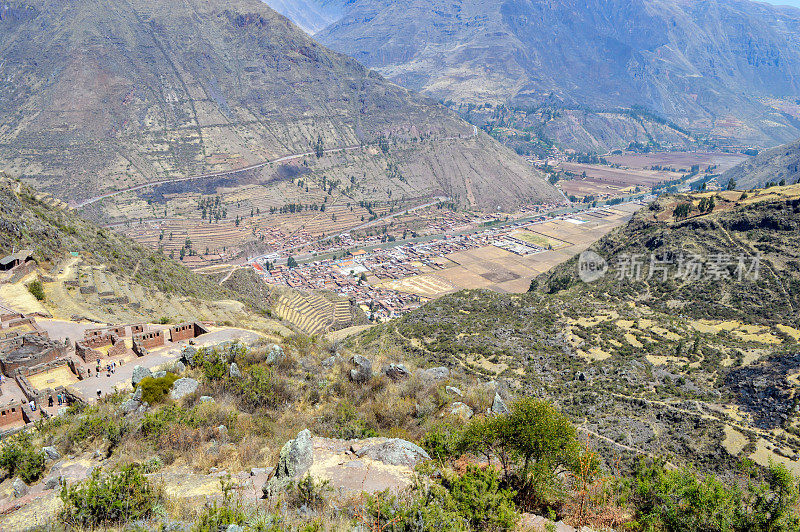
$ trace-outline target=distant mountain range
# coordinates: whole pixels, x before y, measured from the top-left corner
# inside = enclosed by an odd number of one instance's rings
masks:
[[[352,59],[326,49],[259,0],[131,0],[108,2],[97,0],[21,0],[0,3],[0,169],[70,201],[156,181],[230,171],[288,155],[326,149],[373,144],[382,139],[393,146],[391,159],[379,150],[341,161],[343,176],[358,176],[382,192],[388,172],[403,177],[404,194],[410,198],[441,194],[463,203],[494,209],[530,201],[551,201],[563,198],[531,165],[439,104],[384,80]]]
[[[341,12],[341,17],[314,35],[319,42],[347,54],[398,83],[441,100],[480,105],[487,103],[534,109],[544,105],[597,112],[638,106],[716,142],[772,146],[800,138],[800,13],[798,9],[742,0],[455,0],[351,0],[325,3],[303,0],[266,0],[303,25],[299,12],[308,15],[322,3],[329,12]]]

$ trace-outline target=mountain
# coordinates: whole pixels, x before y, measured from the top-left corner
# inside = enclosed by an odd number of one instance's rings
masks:
[[[358,340],[365,346],[399,345],[400,350],[433,364],[441,364],[551,400],[569,413],[595,443],[611,442],[621,449],[691,461],[711,470],[729,470],[746,457],[766,466],[770,458],[780,462],[800,451],[800,441],[795,436],[800,419],[795,411],[793,376],[800,370],[800,323],[797,310],[800,304],[800,184],[758,191],[744,198],[737,191],[663,197],[635,214],[632,220],[589,248],[608,265],[604,275],[580,276],[578,256],[535,280],[528,295],[499,294],[487,291],[464,291],[430,302],[415,312],[369,331]],[[688,217],[674,215],[677,205],[694,205]],[[711,213],[697,208],[715,198]],[[744,264],[741,279],[737,271],[741,257]],[[651,272],[651,255],[658,261]]]
[[[594,0],[579,2],[575,0],[468,0],[449,2],[438,0],[393,1],[389,0],[352,0],[345,3],[343,17],[315,35],[320,42],[349,55],[396,82],[441,100],[473,105],[502,104],[533,111],[542,105],[598,111],[640,107],[714,141],[773,146],[800,137],[800,10],[741,0]]]
[[[558,199],[558,193],[521,159],[435,102],[388,82],[351,59],[320,46],[290,22],[258,0],[191,0],[184,2],[132,0],[123,2],[33,0],[5,2],[0,6],[1,53],[0,78],[0,169],[75,203],[99,193],[133,187],[153,181],[228,172],[297,153],[372,144],[383,138],[399,146],[404,158],[396,162],[409,184],[410,194],[425,196],[447,191],[463,199],[469,182],[480,206],[513,205],[529,201]],[[375,179],[374,189],[385,189],[385,177],[365,163],[363,157],[350,165],[348,172]]]
[[[761,152],[758,156],[742,163],[724,173],[719,180],[723,183],[728,183],[732,180],[736,182],[736,189],[749,189],[762,187],[770,183],[778,184],[783,181],[788,184],[797,183],[800,179],[800,140],[792,143]]]

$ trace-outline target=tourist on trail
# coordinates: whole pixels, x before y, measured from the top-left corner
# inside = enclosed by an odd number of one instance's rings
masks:
[[[53,407],[54,403],[53,397],[51,396],[49,396],[48,399],[48,407]]]
[[[101,396],[102,395],[102,391],[99,389],[97,389],[97,396],[99,400]]]
[[[57,401],[59,406],[63,405],[62,404],[62,397],[60,393],[57,396]]]

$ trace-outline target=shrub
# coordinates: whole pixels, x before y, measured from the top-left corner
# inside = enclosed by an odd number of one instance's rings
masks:
[[[445,460],[455,456],[457,453],[460,434],[454,426],[448,423],[435,425],[424,434],[421,445],[429,454],[433,458],[439,460]]]
[[[571,470],[576,466],[580,450],[575,429],[566,417],[547,402],[529,398],[525,398],[512,405],[510,414],[491,418],[482,418],[471,421],[461,436],[458,447],[461,452],[469,452],[483,456],[489,461],[498,460],[503,470],[504,480],[518,490],[520,502],[526,508],[540,508],[551,504],[555,498],[562,496],[563,486],[558,474]]]
[[[45,295],[43,286],[40,280],[36,279],[27,285],[28,291],[39,301],[45,301]]]
[[[0,466],[7,471],[9,476],[19,476],[25,483],[29,484],[39,479],[45,468],[45,460],[43,454],[31,446],[31,436],[25,433],[21,433],[9,439],[5,445],[0,450]]]
[[[105,474],[99,469],[94,470],[88,479],[76,484],[63,486],[59,495],[64,505],[59,517],[68,527],[83,528],[92,528],[123,523],[133,520],[150,518],[164,499],[160,488],[153,486],[137,465],[123,467],[118,473]]]
[[[160,403],[165,399],[174,382],[178,379],[178,376],[168,372],[166,376],[157,378],[149,377],[145,377],[140,381],[139,386],[142,390],[142,401],[152,405]]]
[[[215,500],[210,504],[206,504],[203,512],[196,523],[192,528],[192,532],[217,532],[225,529],[230,525],[244,525],[247,517],[242,504],[240,500],[232,500],[233,485],[230,479],[220,479],[220,480],[223,499],[221,504]]]
[[[476,466],[469,466],[464,474],[444,482],[456,506],[458,513],[468,521],[474,530],[508,530],[513,528],[518,520],[519,516],[514,506],[513,499],[516,494],[514,491],[500,488],[500,481],[498,471],[492,467],[482,469]]]
[[[333,490],[328,479],[317,481],[310,475],[306,475],[297,481],[293,481],[287,486],[289,504],[298,508],[304,506],[316,510],[320,510],[325,505],[327,493]]]

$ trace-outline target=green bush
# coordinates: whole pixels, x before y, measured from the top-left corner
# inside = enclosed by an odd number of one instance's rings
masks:
[[[304,506],[315,510],[319,510],[325,506],[327,494],[333,490],[329,480],[316,481],[311,475],[307,475],[298,480],[290,482],[287,488],[288,496],[288,502],[293,506],[298,508]]]
[[[150,405],[154,405],[163,402],[175,381],[178,379],[178,376],[172,373],[167,373],[166,376],[157,378],[149,377],[145,377],[140,381],[139,386],[142,390],[142,401]]]
[[[39,301],[45,301],[45,295],[43,286],[40,280],[36,279],[27,285],[28,291]]]
[[[60,515],[61,520],[68,526],[81,529],[125,523],[134,520],[150,518],[163,501],[163,495],[160,488],[153,486],[144,475],[138,466],[126,466],[117,473],[112,472],[105,475],[100,469],[94,470],[88,479],[79,483],[63,486],[60,495],[63,505]]]
[[[644,460],[639,462],[632,480],[630,498],[636,513],[631,528],[647,531],[675,532],[688,530],[707,531],[743,531],[754,530],[776,532],[800,530],[800,522],[796,510],[798,499],[798,482],[784,466],[773,464],[768,468],[765,481],[758,483],[748,483],[745,487],[725,484],[713,475],[700,475],[688,468],[668,470],[663,461]]]
[[[518,502],[527,509],[541,509],[551,505],[564,495],[564,491],[561,473],[569,472],[577,465],[580,449],[575,430],[566,416],[545,401],[525,398],[512,405],[510,414],[489,418],[481,418],[471,421],[461,436],[458,446],[459,451],[471,453],[485,457],[490,463],[495,460],[499,461],[503,469],[504,482],[513,487],[518,493]]]
[[[433,458],[439,460],[446,460],[457,455],[460,435],[459,431],[451,424],[447,423],[435,425],[424,434],[421,445],[428,453]]]
[[[31,437],[26,433],[21,433],[7,440],[7,441],[0,451],[0,466],[7,471],[9,476],[17,476],[22,479],[25,483],[29,484],[39,479],[45,468],[45,459],[43,454],[39,451],[32,447]]]
[[[205,508],[195,524],[192,528],[192,532],[215,532],[226,529],[228,525],[244,525],[247,519],[247,515],[240,500],[234,500],[232,495],[233,485],[229,479],[220,479],[221,488],[223,496],[222,502],[218,503],[215,499],[211,504],[206,504]]]
[[[465,473],[443,483],[448,490],[455,504],[458,514],[466,519],[474,530],[490,531],[497,530],[508,530],[513,528],[519,519],[513,500],[516,492],[506,489],[501,489],[499,476],[497,470],[491,467],[484,469],[470,465]]]

